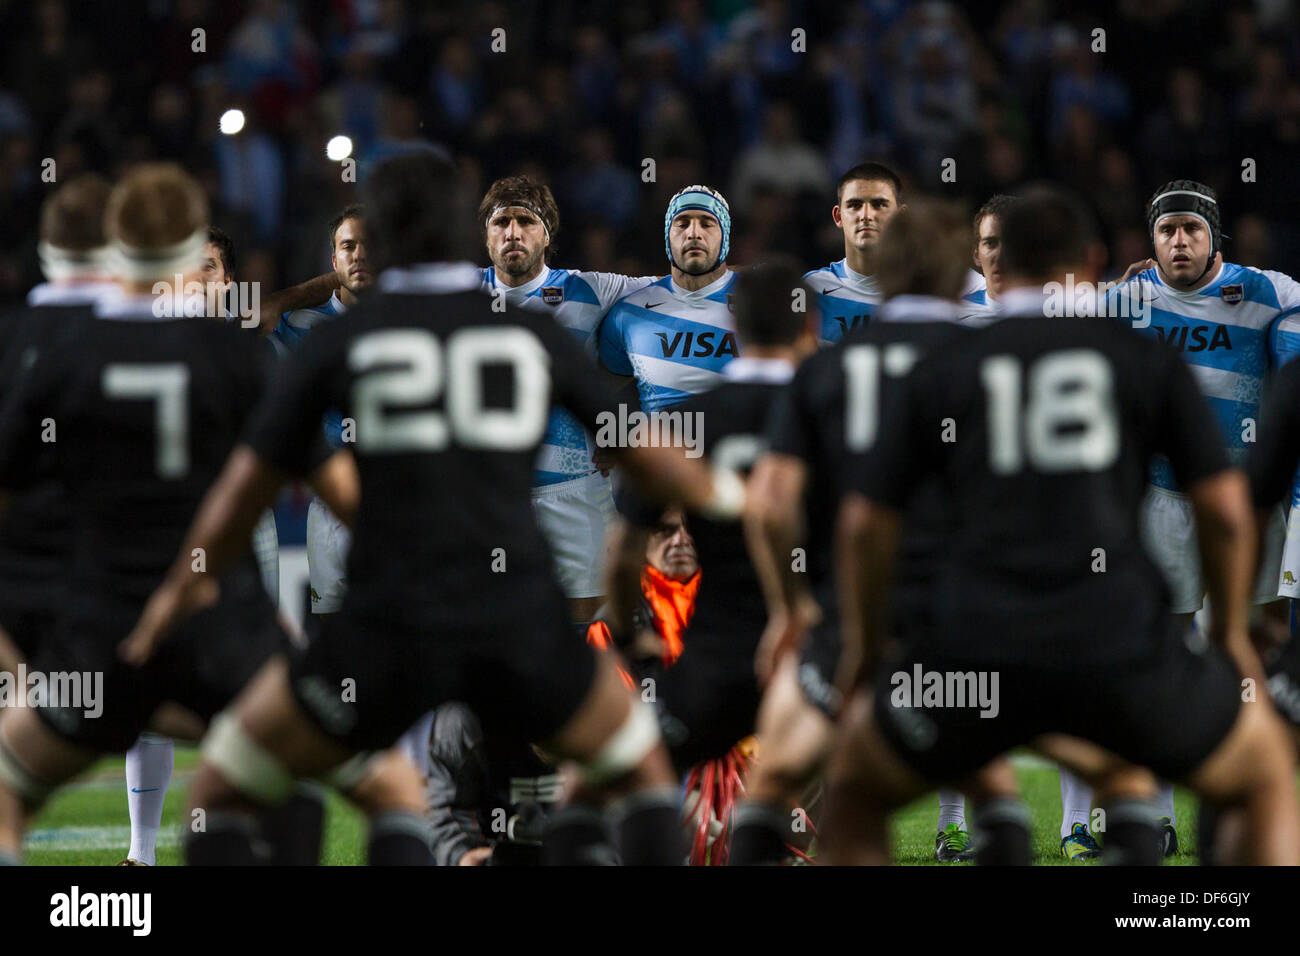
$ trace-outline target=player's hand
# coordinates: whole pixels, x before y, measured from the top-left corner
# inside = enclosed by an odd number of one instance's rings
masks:
[[[604,477],[608,477],[615,464],[614,455],[610,449],[601,447],[597,447],[592,457],[592,462]]]
[[[494,849],[490,846],[472,848],[461,856],[457,863],[458,866],[481,866],[486,865],[492,855]]]
[[[1149,258],[1137,261],[1129,265],[1126,271],[1117,284],[1121,284],[1127,281],[1135,275],[1150,268],[1154,268],[1157,265],[1154,259]]]
[[[799,602],[795,609],[782,609],[771,616],[760,640],[755,657],[755,674],[761,686],[767,686],[783,655],[797,651],[806,633],[821,620],[821,612],[819,606],[809,598]]]
[[[177,625],[198,611],[215,603],[219,596],[219,585],[208,574],[189,574],[181,583],[175,583],[169,578],[151,595],[140,618],[132,632],[118,645],[118,654],[127,663],[139,667],[148,661]]]

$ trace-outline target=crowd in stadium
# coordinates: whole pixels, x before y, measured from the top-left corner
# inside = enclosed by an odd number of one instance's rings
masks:
[[[1145,185],[1188,175],[1218,189],[1232,213],[1224,225],[1245,265],[1294,261],[1300,252],[1300,183],[1285,171],[1300,140],[1300,32],[1293,1],[1123,0],[1081,6],[1048,0],[906,3],[899,0],[621,3],[613,2],[417,3],[400,0],[258,0],[117,4],[40,0],[0,5],[4,79],[0,90],[0,212],[20,241],[0,249],[0,297],[16,301],[37,279],[34,241],[42,158],[53,157],[63,177],[85,168],[111,174],[142,158],[176,158],[198,174],[214,203],[215,216],[240,244],[246,278],[280,286],[323,265],[318,229],[349,199],[324,143],[345,132],[363,163],[419,138],[452,145],[481,188],[500,175],[524,171],[553,186],[566,214],[565,251],[587,268],[641,274],[655,270],[656,217],[680,183],[713,182],[727,191],[736,210],[735,261],[744,264],[761,250],[781,249],[808,263],[833,258],[837,239],[824,221],[827,186],[865,155],[890,160],[908,182],[972,204],[1027,179],[1046,177],[1071,185],[1096,205],[1113,251],[1111,273],[1142,256]],[[217,118],[232,105],[243,106],[249,121],[240,136],[221,136]],[[1257,160],[1258,182],[1241,183],[1241,157]],[[955,183],[940,183],[940,159],[957,160]],[[206,53],[192,53],[194,23],[204,23]],[[639,179],[647,156],[658,162],[654,185]],[[794,29],[806,30],[806,53],[791,51]],[[1105,24],[1104,53],[1093,52],[1097,25]],[[504,29],[505,52],[492,52],[495,29]],[[1196,56],[1154,56],[1192,48]]]

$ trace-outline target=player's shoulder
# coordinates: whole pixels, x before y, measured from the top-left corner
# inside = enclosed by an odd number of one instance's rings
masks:
[[[845,274],[844,269],[846,261],[842,259],[822,267],[811,270],[804,274],[803,279],[817,294],[824,294],[841,288],[844,282]]]
[[[567,300],[595,304],[616,302],[620,299],[643,289],[664,277],[648,276],[631,276],[620,273],[601,272],[567,269],[553,269],[545,285],[561,287]]]
[[[969,269],[961,296],[963,300],[980,304],[985,304],[985,294],[987,286],[986,277],[975,269]]]
[[[611,309],[611,315],[617,312],[621,315],[634,315],[648,313],[647,305],[672,295],[670,276],[664,276],[643,287],[625,294],[615,301]]]
[[[1285,309],[1300,306],[1300,283],[1286,273],[1274,270],[1265,270],[1250,266],[1242,266],[1231,263],[1224,263],[1225,275],[1219,284],[1221,289],[1233,285],[1241,285],[1239,298]]]

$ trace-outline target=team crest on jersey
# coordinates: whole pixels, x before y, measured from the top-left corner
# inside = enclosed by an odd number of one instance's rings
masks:
[[[544,303],[549,304],[558,304],[562,302],[564,298],[564,292],[562,287],[551,286],[549,287],[542,287],[541,292],[541,298]]]
[[[1223,301],[1228,304],[1235,304],[1242,300],[1243,296],[1243,284],[1228,284],[1221,287],[1220,294]]]

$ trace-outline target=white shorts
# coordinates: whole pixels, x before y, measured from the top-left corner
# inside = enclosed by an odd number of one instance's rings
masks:
[[[279,546],[277,526],[273,510],[267,509],[254,527],[252,539],[253,547],[263,582],[274,605],[279,606]]]
[[[306,543],[310,583],[311,613],[326,614],[338,612],[347,589],[346,564],[352,533],[328,508],[319,498],[313,498],[309,505],[306,532]]]
[[[532,488],[532,498],[536,519],[550,547],[561,586],[568,598],[587,598],[601,596],[605,591],[604,573],[606,530],[615,515],[610,480],[597,473],[563,482]]]
[[[1285,543],[1282,552],[1279,581],[1279,595],[1292,598],[1300,598],[1300,506],[1292,506],[1287,523]]]
[[[1151,557],[1164,574],[1171,592],[1171,611],[1176,614],[1192,613],[1201,609],[1205,595],[1193,510],[1187,496],[1150,486],[1143,503],[1141,520],[1143,540]],[[1252,598],[1254,604],[1266,604],[1277,600],[1285,527],[1280,507],[1269,524],[1262,562]]]

